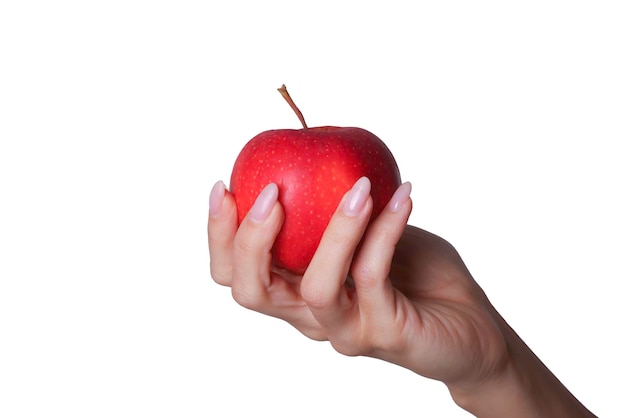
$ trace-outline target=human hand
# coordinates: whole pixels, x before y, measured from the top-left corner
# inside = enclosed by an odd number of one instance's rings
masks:
[[[212,191],[209,224],[209,244],[211,255],[211,273],[216,282],[231,287],[234,299],[243,306],[287,321],[310,338],[329,341],[337,351],[347,355],[364,355],[378,358],[404,366],[422,375],[449,383],[483,379],[502,365],[506,350],[504,340],[494,321],[489,303],[466,269],[457,252],[444,240],[425,231],[405,225],[411,211],[410,184],[400,186],[383,212],[367,228],[372,206],[369,181],[365,178],[358,181],[341,202],[326,231],[314,258],[303,277],[272,267],[271,248],[282,223],[283,215],[276,186],[270,185],[262,192],[250,213],[237,229],[236,209],[233,197],[219,182]]]
[[[480,417],[594,417],[541,362],[490,304],[485,294],[473,279],[456,250],[442,238],[406,224],[411,211],[410,184],[406,183],[399,187],[382,213],[368,226],[372,205],[369,180],[362,177],[344,197],[329,224],[311,263],[302,276],[275,268],[272,264],[272,246],[281,226],[284,214],[278,200],[278,188],[271,183],[262,191],[250,212],[238,228],[236,206],[232,196],[219,181],[211,192],[208,229],[212,276],[217,283],[231,287],[234,299],[243,306],[285,320],[310,338],[329,341],[342,354],[371,356],[397,364],[424,376],[445,382],[456,404]]]

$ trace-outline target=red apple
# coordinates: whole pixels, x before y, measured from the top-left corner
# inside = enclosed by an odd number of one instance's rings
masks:
[[[377,136],[361,128],[324,126],[309,128],[283,85],[279,90],[299,117],[304,129],[282,129],[265,131],[252,138],[243,148],[236,160],[231,177],[230,188],[237,205],[239,223],[243,220],[264,187],[270,183],[275,183],[279,190],[279,201],[283,207],[285,218],[273,248],[273,259],[276,266],[301,274],[311,261],[330,219],[344,194],[363,176],[369,177],[372,185],[371,192],[373,203],[372,220],[380,213],[400,184],[400,174],[395,160],[389,149]]]

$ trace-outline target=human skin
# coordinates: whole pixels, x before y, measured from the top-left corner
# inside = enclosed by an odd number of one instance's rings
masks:
[[[208,230],[212,277],[219,284],[231,287],[233,298],[244,307],[285,320],[311,339],[329,341],[339,353],[375,357],[409,369],[420,375],[442,381],[448,388],[456,404],[479,417],[595,417],[581,404],[533,353],[499,314],[469,272],[456,250],[442,238],[407,224],[412,207],[409,182],[400,186],[382,213],[367,227],[372,209],[369,180],[362,177],[344,197],[335,213],[309,266],[302,276],[272,267],[271,248],[284,219],[276,185],[269,185],[261,193],[251,211],[238,227],[235,201],[220,181],[211,191]]]

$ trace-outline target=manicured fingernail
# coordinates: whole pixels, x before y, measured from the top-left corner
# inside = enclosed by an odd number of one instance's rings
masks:
[[[393,212],[399,211],[402,206],[408,201],[412,188],[411,183],[406,182],[400,185],[393,195],[388,204],[388,208]]]
[[[265,187],[259,195],[249,213],[250,219],[258,223],[264,222],[268,218],[275,203],[278,197],[278,188],[275,183],[271,183]]]
[[[351,217],[358,215],[365,205],[370,193],[371,187],[370,180],[366,177],[361,177],[354,185],[345,197],[343,208],[344,214]]]
[[[216,216],[220,212],[225,193],[225,186],[222,181],[218,181],[213,187],[210,194],[209,203],[209,214],[212,216]]]

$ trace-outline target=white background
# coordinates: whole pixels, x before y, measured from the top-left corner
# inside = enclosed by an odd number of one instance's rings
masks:
[[[242,417],[393,416],[466,417],[453,403],[443,385],[377,360],[339,356],[327,343],[311,342],[281,321],[240,308],[209,276],[206,225],[209,189],[217,179],[228,181],[235,157],[246,141],[265,129],[298,128],[298,121],[275,89],[285,83],[311,125],[361,126],[381,136],[396,156],[404,179],[413,182],[415,208],[410,222],[452,241],[498,310],[573,393],[600,416],[623,416],[625,251],[626,15],[623,2],[536,1],[338,2],[223,1],[6,1],[0,4],[0,417]]]

